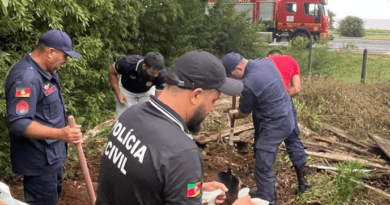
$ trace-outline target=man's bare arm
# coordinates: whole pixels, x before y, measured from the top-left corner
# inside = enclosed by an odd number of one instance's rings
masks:
[[[123,104],[126,104],[127,101],[124,95],[120,92],[119,83],[119,76],[118,78],[119,73],[116,71],[115,67],[115,63],[109,67],[108,78],[109,81],[116,96],[118,101]]]
[[[290,88],[289,93],[291,97],[293,97],[299,94],[299,93],[301,89],[301,79],[299,75],[294,75],[291,80],[290,83]]]

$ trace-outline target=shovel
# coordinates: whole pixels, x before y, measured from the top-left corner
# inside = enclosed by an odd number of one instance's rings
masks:
[[[91,179],[87,165],[86,160],[84,155],[82,146],[81,142],[76,144],[75,143],[77,151],[80,163],[83,173],[84,177],[86,181],[87,187],[92,204],[95,204],[96,200],[96,196],[93,188]],[[76,126],[75,120],[73,116],[69,116],[68,118],[68,122],[71,128],[77,127]]]
[[[229,138],[229,144],[231,148],[229,152],[228,163],[228,167],[227,172],[222,172],[218,173],[218,177],[217,181],[218,181],[224,184],[228,189],[227,195],[231,197],[232,197],[238,192],[238,188],[239,182],[238,178],[233,175],[232,174],[231,161],[233,157],[233,146],[234,126],[234,119],[232,119],[231,122],[231,126]],[[233,96],[232,101],[232,109],[235,109],[236,105],[236,96]]]

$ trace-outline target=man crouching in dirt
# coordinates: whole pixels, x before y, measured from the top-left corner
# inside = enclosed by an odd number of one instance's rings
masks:
[[[158,97],[150,96],[150,101],[134,105],[129,108],[119,117],[114,126],[102,158],[97,195],[97,205],[116,204],[130,204],[134,205],[141,204],[202,204],[202,192],[221,189],[222,193],[216,198],[215,203],[223,203],[227,189],[224,185],[218,182],[202,182],[202,162],[199,150],[190,133],[198,133],[201,123],[208,114],[213,111],[215,102],[220,96],[221,92],[230,95],[239,95],[244,85],[239,81],[227,78],[224,68],[220,60],[210,53],[201,51],[191,51],[181,56],[175,63],[172,69],[173,73],[167,78],[167,86]],[[251,204],[249,194],[247,197],[237,200],[234,204]]]

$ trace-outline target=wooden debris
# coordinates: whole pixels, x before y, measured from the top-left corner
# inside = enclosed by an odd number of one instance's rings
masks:
[[[360,147],[363,147],[367,149],[374,149],[375,147],[367,143],[360,141],[358,141],[349,136],[348,135],[345,131],[342,130],[325,123],[322,123],[322,126],[323,128],[332,132],[338,136]]]
[[[301,132],[305,135],[310,137],[313,136],[319,136],[318,134],[305,126],[299,123],[298,122],[298,126]]]
[[[345,155],[335,154],[323,153],[306,151],[306,154],[312,156],[324,158],[337,161],[358,161],[363,163],[367,163],[367,167],[390,170],[388,166],[383,166],[377,163],[374,163],[366,160],[353,157]]]
[[[209,142],[214,141],[220,138],[224,138],[229,136],[230,132],[230,128],[217,132],[211,133],[207,133],[203,132],[193,136],[194,139],[201,144],[204,144]],[[248,123],[241,126],[237,127],[234,128],[234,134],[237,134],[247,130],[254,129],[253,125],[252,123]]]
[[[105,127],[109,126],[113,126],[115,122],[115,119],[112,119],[108,120],[96,126],[91,130],[88,131],[83,137],[83,141],[87,140],[89,137],[93,137],[98,133]]]
[[[390,199],[390,195],[387,193],[379,189],[373,187],[366,184],[364,184],[364,187],[369,189],[382,196],[388,199]],[[356,183],[360,183],[356,181],[351,179],[351,181],[355,182]]]
[[[251,144],[255,143],[254,142],[254,129],[250,129],[252,130],[247,130],[243,132],[237,136],[234,136],[234,142],[243,142]]]
[[[369,134],[369,135],[376,143],[383,152],[389,157],[390,157],[390,140],[384,136],[376,134],[370,133]]]
[[[315,165],[308,165],[308,167],[317,168],[317,169],[330,170],[337,171],[337,169],[338,168],[329,166]],[[362,172],[372,172],[372,170],[364,169],[362,169]]]
[[[316,150],[318,152],[334,152],[334,150],[333,150],[329,147],[320,145],[317,143],[315,143],[303,141],[301,142],[305,145],[303,146]]]
[[[348,149],[360,154],[367,155],[368,155],[371,153],[367,150],[363,150],[359,149],[347,144],[339,142],[332,141],[327,139],[317,137],[313,137],[313,139],[324,142],[331,144],[338,145],[336,146],[343,147],[348,148]]]

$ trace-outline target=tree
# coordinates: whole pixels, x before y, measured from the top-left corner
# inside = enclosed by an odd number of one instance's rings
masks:
[[[332,11],[328,10],[328,14],[330,26],[330,29],[334,29],[334,24],[333,26],[334,22],[334,17],[336,16]]]
[[[340,21],[338,31],[342,36],[351,37],[361,37],[365,36],[365,31],[363,27],[364,24],[362,19],[358,17],[349,16],[344,19]]]

